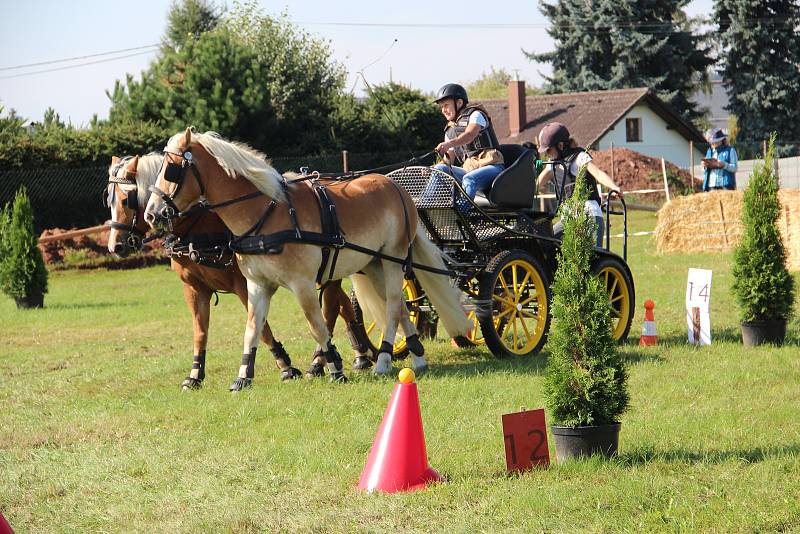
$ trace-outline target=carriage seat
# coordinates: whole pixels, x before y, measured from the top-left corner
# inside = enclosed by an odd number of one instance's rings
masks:
[[[534,169],[536,157],[536,151],[517,144],[503,144],[499,147],[507,166],[494,180],[490,188],[478,192],[475,198],[476,204],[483,207],[522,208],[529,208],[533,205],[535,190],[536,175]]]

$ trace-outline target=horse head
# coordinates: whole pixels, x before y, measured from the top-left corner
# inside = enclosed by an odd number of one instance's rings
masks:
[[[114,156],[108,170],[108,184],[106,194],[106,203],[110,210],[111,215],[110,232],[108,242],[108,251],[120,257],[126,257],[130,252],[140,250],[142,246],[142,239],[147,229],[142,217],[139,202],[139,193],[137,185],[137,174],[140,160],[139,156],[120,158]]]

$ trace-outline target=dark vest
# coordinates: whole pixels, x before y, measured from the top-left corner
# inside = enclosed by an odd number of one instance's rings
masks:
[[[478,136],[470,143],[463,146],[467,157],[473,156],[483,150],[498,147],[499,143],[493,128],[491,119],[486,111],[482,106],[474,104],[468,104],[460,113],[454,122],[449,122],[445,129],[445,133],[449,138],[454,138],[463,133],[466,129],[469,123],[469,118],[472,113],[476,111],[482,112],[486,118],[488,123],[486,128],[482,129]],[[463,160],[456,162],[463,165]]]
[[[572,196],[576,184],[577,176],[572,174],[571,170],[572,164],[581,153],[586,152],[584,148],[576,147],[578,148],[567,148],[562,157],[567,164],[565,176],[564,191],[564,197],[562,201]],[[588,200],[596,200],[600,205],[601,199],[598,192],[597,183],[595,179],[587,169],[585,173],[586,182],[589,188],[589,193]],[[557,189],[561,187],[561,181],[557,179],[555,181]]]

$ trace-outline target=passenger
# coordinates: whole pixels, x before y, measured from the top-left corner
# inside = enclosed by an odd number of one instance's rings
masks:
[[[489,116],[485,109],[479,105],[469,103],[466,90],[459,84],[447,84],[439,89],[435,100],[448,122],[443,141],[436,146],[436,152],[443,157],[444,163],[439,164],[435,168],[451,175],[460,183],[468,196],[473,200],[478,191],[488,189],[495,178],[505,168],[502,154],[497,148],[499,144]],[[439,184],[438,177],[434,177],[429,183],[423,195],[423,199],[431,200]],[[458,206],[463,209],[469,206],[465,201]]]
[[[537,188],[541,191],[543,186],[556,176],[556,187],[561,188],[563,183],[564,199],[569,198],[574,190],[575,182],[581,168],[586,166],[586,177],[589,187],[589,197],[585,204],[585,211],[596,221],[596,247],[602,247],[604,232],[604,221],[600,204],[601,200],[597,186],[598,182],[622,197],[622,191],[605,172],[600,169],[592,160],[591,156],[572,139],[568,130],[562,123],[552,122],[545,125],[539,133],[539,152],[542,156],[547,155],[550,160],[565,160],[568,174],[564,182],[564,167],[557,165],[547,165],[537,178]],[[553,226],[554,235],[560,238],[563,233],[563,224],[559,222]]]

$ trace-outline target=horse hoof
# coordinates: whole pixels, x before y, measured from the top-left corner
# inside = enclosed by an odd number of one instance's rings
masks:
[[[302,377],[302,373],[296,368],[292,367],[288,367],[281,371],[281,381],[286,381]]]
[[[365,356],[359,356],[355,358],[352,366],[352,370],[355,371],[367,370],[373,366],[373,363]]]
[[[202,389],[202,380],[190,377],[188,377],[182,382],[181,387],[183,391]]]
[[[347,377],[345,376],[344,372],[340,371],[336,371],[338,372],[331,373],[330,382],[333,383],[347,383],[348,381]]]
[[[392,370],[392,364],[391,355],[386,352],[382,352],[378,354],[376,365],[373,369],[373,374],[376,376],[386,376],[390,374]]]
[[[230,392],[237,392],[242,390],[246,388],[252,387],[252,378],[240,378],[236,377],[238,378],[233,382],[229,388]]]
[[[325,369],[323,364],[313,363],[305,373],[306,378],[312,379],[325,376]]]

